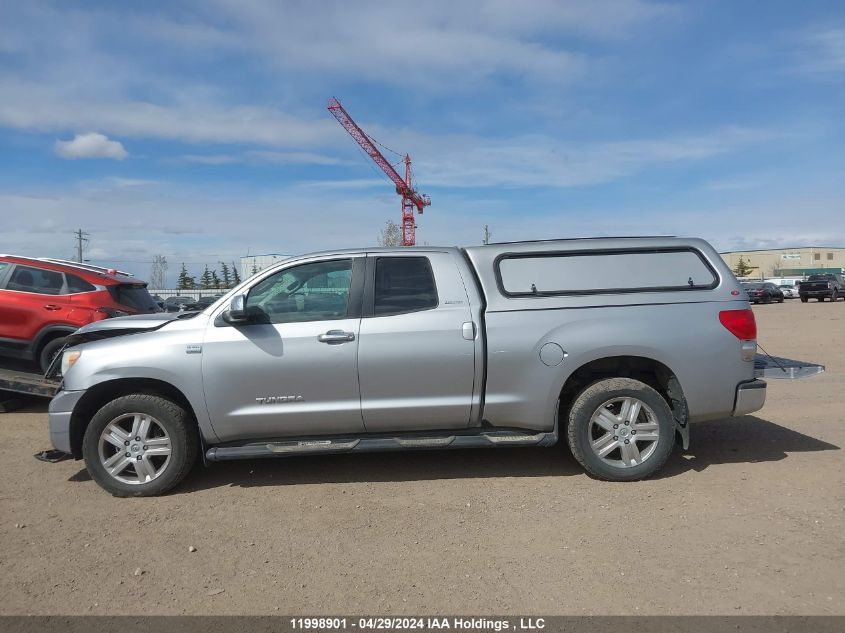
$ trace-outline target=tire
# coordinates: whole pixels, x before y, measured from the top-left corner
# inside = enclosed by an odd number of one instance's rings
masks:
[[[777,302],[781,304],[784,303],[784,297],[780,297]]]
[[[801,296],[800,299],[801,302],[803,303],[807,303],[808,301],[808,297]]]
[[[628,378],[611,378],[597,381],[586,387],[575,399],[570,410],[567,422],[567,436],[570,449],[574,457],[591,476],[608,481],[634,481],[648,477],[660,470],[673,450],[675,437],[675,423],[671,409],[664,399],[656,390],[642,382]],[[634,424],[625,424],[625,412],[621,407],[617,409],[617,401],[623,406],[626,399],[640,402]],[[654,440],[633,438],[638,428],[641,436],[657,434]],[[642,456],[640,462],[633,461],[625,466],[625,462],[633,454]],[[593,445],[606,452],[604,456],[599,455]],[[622,444],[623,433],[629,438]],[[613,429],[612,424],[617,424],[618,430]],[[607,434],[618,433],[615,437]]]
[[[48,341],[42,348],[39,354],[39,366],[42,373],[45,373],[55,357],[64,346],[66,341],[66,337],[60,337]]]
[[[836,302],[838,298],[838,291],[835,289],[834,289],[830,298],[831,300],[831,302]]]
[[[102,488],[117,497],[140,497],[161,495],[181,482],[195,463],[198,452],[199,439],[193,420],[181,406],[163,397],[145,394],[132,394],[117,398],[104,406],[94,415],[84,434],[82,452],[88,472]],[[136,443],[133,437],[134,433],[144,437]],[[110,474],[107,465],[111,461],[114,474]],[[146,417],[147,421],[146,430],[143,422]]]
[[[823,297],[818,297],[818,302],[824,302],[825,298]]]

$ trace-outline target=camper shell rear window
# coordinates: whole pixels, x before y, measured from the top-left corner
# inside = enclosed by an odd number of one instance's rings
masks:
[[[516,253],[507,253],[499,256],[495,263],[497,282],[503,295],[514,298],[518,297],[603,294],[703,290],[715,288],[719,282],[718,274],[698,250],[688,247],[674,248],[625,249]]]

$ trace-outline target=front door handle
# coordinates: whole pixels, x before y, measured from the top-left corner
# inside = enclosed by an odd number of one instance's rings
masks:
[[[324,343],[332,344],[348,342],[355,340],[355,334],[351,332],[346,332],[342,330],[331,330],[318,336],[318,341]]]
[[[43,306],[46,310],[55,311],[60,310],[61,306],[60,305],[52,304],[47,304]]]

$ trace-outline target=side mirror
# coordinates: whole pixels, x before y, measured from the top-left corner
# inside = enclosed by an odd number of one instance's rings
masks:
[[[246,295],[237,295],[231,298],[229,310],[223,313],[223,319],[229,323],[244,323],[248,321],[246,306]]]

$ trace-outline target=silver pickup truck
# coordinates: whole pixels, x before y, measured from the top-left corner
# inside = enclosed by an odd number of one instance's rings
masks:
[[[158,495],[179,484],[201,453],[205,462],[340,452],[555,445],[562,436],[576,459],[594,477],[617,481],[638,480],[661,469],[678,438],[687,447],[691,422],[747,414],[763,407],[767,388],[756,360],[756,320],[736,279],[713,248],[701,239],[659,238],[580,239],[453,248],[358,249],[311,254],[287,259],[245,281],[202,312],[115,318],[86,326],[71,336],[62,357],[63,386],[50,404],[49,423],[53,447],[83,459],[91,475],[104,489],[118,496]]]

